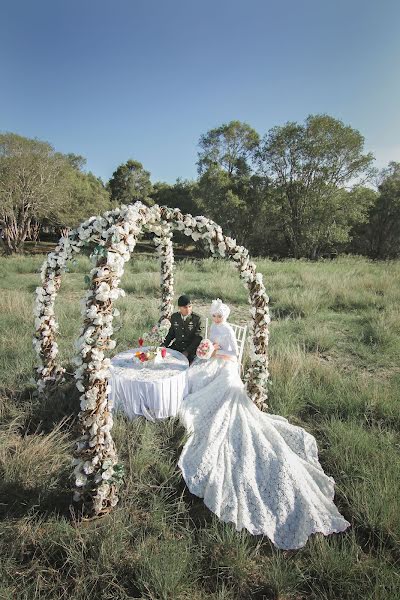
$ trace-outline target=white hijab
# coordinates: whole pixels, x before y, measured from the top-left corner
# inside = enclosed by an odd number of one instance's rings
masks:
[[[214,300],[213,301],[211,305],[210,310],[211,315],[216,314],[220,314],[223,318],[223,322],[225,323],[226,322],[228,318],[230,313],[230,309],[228,305],[224,304],[221,299],[218,298]]]

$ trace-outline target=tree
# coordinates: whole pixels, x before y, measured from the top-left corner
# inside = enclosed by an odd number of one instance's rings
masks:
[[[177,179],[176,184],[170,184],[162,182],[158,182],[154,184],[151,196],[152,199],[156,204],[179,208],[184,214],[201,215],[203,211],[203,208],[198,197],[198,188],[197,183],[193,181]]]
[[[199,145],[201,150],[198,154],[198,172],[200,177],[211,168],[219,167],[227,172],[229,177],[244,175],[250,173],[250,163],[259,144],[259,136],[257,132],[247,124],[239,121],[232,121],[209,131],[200,138]]]
[[[80,155],[77,155],[73,153],[69,153],[65,155],[66,159],[71,166],[71,167],[77,171],[82,171],[86,164],[86,159]]]
[[[211,165],[203,174],[200,178],[198,184],[198,192],[201,199],[201,203],[205,210],[208,217],[219,222],[221,226],[227,234],[232,235],[238,230],[238,224],[242,219],[242,213],[245,208],[245,204],[238,195],[235,184],[228,172],[218,165]]]
[[[258,133],[247,124],[239,121],[231,121],[207,132],[200,137],[198,159],[198,193],[200,201],[208,216],[219,222],[227,233],[236,237],[239,242],[251,247],[248,237],[249,232],[254,233],[254,218],[258,212],[253,196],[248,193],[254,183],[252,171],[253,159],[260,140]],[[250,217],[251,210],[255,211],[254,216]],[[260,200],[258,192],[255,197]],[[252,223],[249,228],[249,219]]]
[[[47,222],[52,226],[58,229],[62,235],[66,235],[69,229],[77,227],[80,223],[93,215],[100,214],[109,209],[110,199],[109,193],[100,179],[90,172],[84,173],[76,168],[71,168],[68,173],[68,177],[65,183],[66,187],[66,193],[63,202],[54,206],[52,211],[47,214]]]
[[[290,122],[283,126],[272,128],[264,138],[257,155],[261,173],[270,177],[277,190],[276,198],[281,207],[282,227],[291,254],[295,257],[306,256],[316,258],[322,250],[325,250],[337,242],[344,242],[356,216],[362,220],[367,207],[363,206],[361,212],[357,212],[358,207],[349,205],[350,198],[342,190],[349,182],[360,184],[372,175],[371,164],[374,159],[371,153],[363,154],[364,139],[358,131],[327,115],[311,115],[306,120],[304,125]]]
[[[115,204],[129,204],[138,200],[148,205],[151,205],[150,195],[152,190],[152,185],[150,179],[150,173],[144,169],[142,163],[134,160],[129,160],[124,164],[120,165],[114,172],[108,183],[108,187],[110,192],[111,201]]]
[[[53,208],[60,203],[65,196],[65,179],[70,165],[64,156],[56,152],[50,144],[36,139],[30,139],[11,133],[0,134],[0,226],[6,251],[9,254],[19,251],[30,232],[33,221],[38,222]]]
[[[378,186],[378,193],[375,193],[375,197],[368,214],[368,221],[364,224],[355,228],[354,233],[354,240],[352,249],[367,254],[371,257],[377,259],[386,259],[400,257],[400,163],[396,162],[390,162],[388,167],[380,172],[380,182]]]

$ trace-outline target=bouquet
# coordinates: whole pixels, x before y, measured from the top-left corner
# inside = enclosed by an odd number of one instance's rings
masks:
[[[203,339],[200,343],[196,351],[196,354],[198,358],[203,359],[207,359],[211,358],[211,356],[214,350],[214,344],[208,339]]]

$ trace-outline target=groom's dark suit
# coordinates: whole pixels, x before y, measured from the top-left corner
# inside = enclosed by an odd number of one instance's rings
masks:
[[[188,315],[185,320],[179,312],[177,312],[172,314],[171,321],[171,327],[164,341],[164,346],[168,347],[173,342],[170,347],[181,352],[187,351],[188,355],[188,359],[191,363],[195,356],[197,348],[202,338],[201,323],[201,317],[195,313]]]

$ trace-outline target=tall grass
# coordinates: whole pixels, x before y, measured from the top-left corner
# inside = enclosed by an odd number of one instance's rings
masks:
[[[204,506],[201,500],[188,494],[176,465],[186,433],[176,420],[153,423],[116,417],[113,435],[127,474],[121,500],[114,512],[98,521],[80,521],[71,502],[70,459],[79,402],[72,382],[68,382],[51,397],[40,401],[33,397],[30,381],[35,360],[31,344],[33,295],[43,257],[27,256],[0,260],[0,599],[60,599],[247,600],[354,600],[394,600],[400,597],[399,564],[400,523],[399,519],[400,331],[400,262],[375,263],[356,257],[313,263],[306,261],[258,261],[271,301],[270,367],[269,408],[311,431],[317,438],[321,463],[337,483],[335,501],[352,526],[344,535],[313,536],[301,551],[279,552],[267,539],[252,536],[219,522]],[[134,344],[137,337],[157,319],[159,300],[159,265],[151,255],[134,255],[127,265],[122,283],[128,295],[117,303],[122,315],[114,321],[118,352]],[[176,294],[191,293],[197,311],[206,317],[210,300],[218,295],[232,305],[232,322],[248,322],[247,294],[233,266],[220,260],[185,260],[176,262]],[[74,353],[73,343],[80,326],[80,302],[85,286],[84,277],[90,267],[87,257],[78,257],[64,277],[56,305],[61,334],[59,340],[62,361],[68,368]]]

